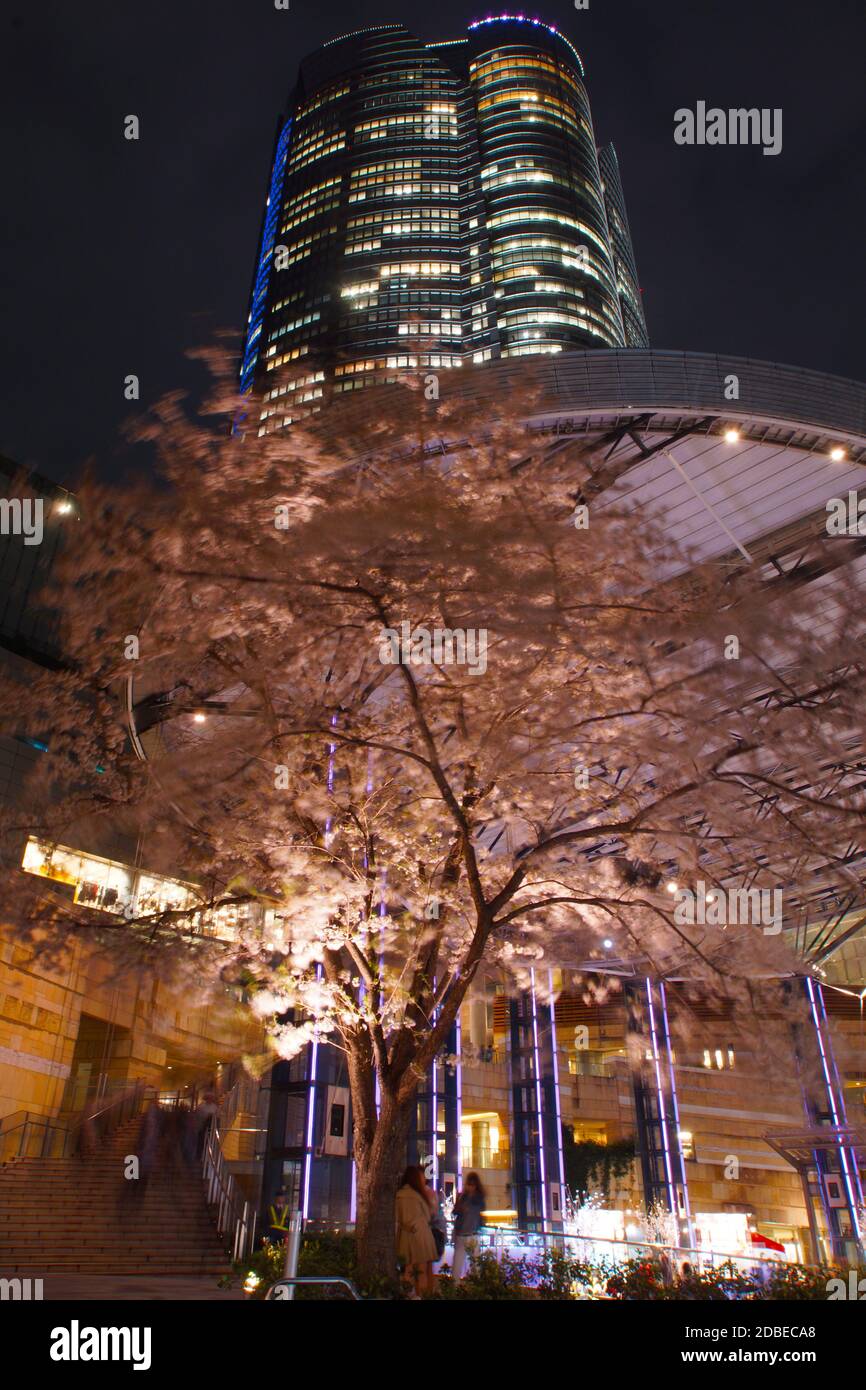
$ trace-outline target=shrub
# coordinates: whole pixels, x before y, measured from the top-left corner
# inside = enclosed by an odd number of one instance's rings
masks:
[[[607,1292],[611,1297],[627,1301],[664,1299],[672,1296],[671,1290],[665,1281],[660,1261],[640,1258],[632,1258],[621,1265],[607,1280]]]
[[[284,1247],[265,1238],[261,1246],[245,1259],[233,1263],[231,1276],[226,1276],[218,1282],[221,1287],[228,1287],[238,1279],[243,1283],[249,1274],[256,1274],[260,1283],[250,1296],[255,1299],[264,1299],[267,1290],[283,1273],[285,1258]]]
[[[449,1272],[442,1274],[437,1282],[438,1286],[430,1297],[434,1299],[456,1300],[513,1301],[536,1297],[536,1293],[525,1285],[526,1265],[504,1253],[500,1259],[491,1251],[482,1251],[471,1254],[469,1270],[461,1281],[454,1281]]]
[[[827,1300],[829,1280],[839,1275],[839,1271],[826,1266],[810,1267],[795,1265],[780,1265],[775,1268],[758,1294],[759,1298],[777,1301],[790,1301]]]
[[[576,1286],[586,1289],[592,1282],[595,1274],[592,1264],[573,1258],[557,1247],[545,1249],[543,1256],[535,1265],[535,1289],[537,1297],[549,1301],[561,1301],[574,1299]]]

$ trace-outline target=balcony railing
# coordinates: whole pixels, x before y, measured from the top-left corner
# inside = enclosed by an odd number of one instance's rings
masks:
[[[511,1169],[511,1156],[509,1151],[505,1150],[493,1151],[485,1149],[463,1149],[461,1156],[461,1166],[464,1171],[478,1170],[482,1169],[502,1171]]]
[[[508,1054],[505,1048],[489,1047],[475,1048],[468,1044],[464,1044],[461,1050],[461,1066],[468,1068],[487,1066],[504,1066],[507,1062]]]

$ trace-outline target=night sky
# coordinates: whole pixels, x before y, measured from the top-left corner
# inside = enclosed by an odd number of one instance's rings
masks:
[[[118,438],[121,425],[138,406],[123,400],[123,377],[136,372],[142,382],[142,404],[198,380],[185,351],[244,324],[276,118],[294,81],[298,59],[327,40],[367,24],[399,21],[426,39],[460,37],[468,20],[498,11],[486,5],[447,0],[428,5],[395,0],[359,5],[294,0],[286,13],[267,0],[122,0],[28,3],[3,0],[0,20],[3,212],[0,241],[2,392],[0,451],[69,485],[89,457],[106,477],[148,462]],[[731,352],[862,379],[864,371],[864,24],[862,0],[592,0],[585,12],[562,0],[541,0],[523,11],[548,20],[570,37],[583,57],[598,140],[616,142],[653,347]],[[674,110],[702,100],[711,106],[783,108],[783,150],[776,158],[751,147],[678,147],[673,140]],[[134,112],[142,120],[139,143],[123,140],[123,117]]]

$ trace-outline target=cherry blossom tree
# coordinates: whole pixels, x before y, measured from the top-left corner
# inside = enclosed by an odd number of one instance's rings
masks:
[[[141,430],[159,457],[160,480],[80,489],[80,519],[59,571],[66,667],[41,677],[23,705],[19,686],[4,692],[3,728],[43,737],[50,747],[8,830],[67,845],[108,824],[143,836],[145,861],[195,885],[190,902],[108,918],[52,898],[50,885],[7,870],[6,897],[19,931],[86,933],[161,969],[192,962],[195,980],[241,981],[279,1056],[291,1057],[316,1036],[346,1050],[352,1098],[359,1259],[364,1272],[394,1270],[393,1200],[420,1080],[445,1049],[459,1009],[479,971],[500,970],[519,990],[540,961],[581,973],[610,955],[746,1002],[756,976],[798,970],[788,932],[810,888],[857,884],[850,860],[862,847],[863,665],[856,634],[857,595],[841,567],[819,591],[740,560],[706,563],[669,543],[664,516],[644,512],[581,440],[553,453],[546,435],[526,422],[540,406],[528,390],[507,402],[488,395],[482,369],[428,398],[423,377],[376,389],[261,436],[258,403],[234,400],[222,377],[205,411],[172,396]],[[762,889],[782,893],[782,920],[699,921],[677,912],[672,887],[700,883],[715,891]],[[245,910],[230,937],[205,931],[227,903]]]

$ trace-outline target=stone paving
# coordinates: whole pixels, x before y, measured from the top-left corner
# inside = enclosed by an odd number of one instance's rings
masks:
[[[60,1273],[43,1277],[43,1297],[45,1301],[105,1300],[110,1301],[243,1301],[244,1296],[239,1283],[230,1289],[219,1289],[215,1277],[140,1275],[119,1274],[115,1276]]]

